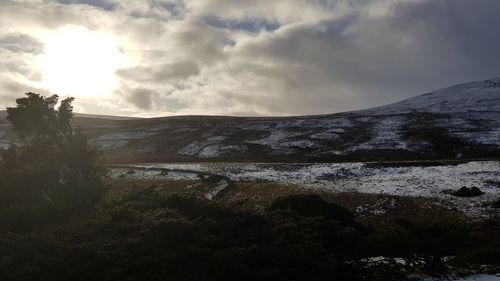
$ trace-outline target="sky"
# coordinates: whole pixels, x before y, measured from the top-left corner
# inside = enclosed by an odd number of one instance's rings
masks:
[[[500,24],[500,0],[204,0],[0,0],[0,106],[12,106],[16,98],[30,91],[46,95],[57,94],[62,97],[75,96],[75,112],[135,116],[200,115],[279,116],[333,113],[377,106],[398,101],[436,89],[460,83],[500,76],[500,37],[498,31]]]

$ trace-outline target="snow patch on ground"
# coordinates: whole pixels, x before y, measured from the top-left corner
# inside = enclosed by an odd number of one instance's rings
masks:
[[[296,137],[302,136],[302,133],[295,133],[281,130],[271,132],[269,136],[258,140],[252,141],[248,141],[248,143],[258,144],[268,146],[272,149],[271,155],[286,155],[296,153],[298,149],[317,148],[323,148],[323,146],[311,140],[307,139],[293,139]]]
[[[322,187],[329,187],[346,191],[356,191],[372,193],[384,193],[396,195],[419,196],[450,196],[443,195],[442,191],[463,186],[476,186],[488,194],[500,195],[500,189],[487,184],[486,181],[500,179],[500,162],[494,161],[486,161],[484,162],[471,162],[455,165],[386,167],[363,163],[322,163],[300,164],[273,164],[243,163],[172,163],[137,164],[130,167],[167,169],[172,170],[185,170],[218,174],[226,176],[234,180],[255,181],[263,180]]]
[[[96,145],[99,149],[106,150],[112,150],[125,146],[128,142],[128,140],[93,140],[92,143]]]
[[[138,130],[136,131],[118,132],[106,134],[102,135],[95,139],[89,140],[99,148],[103,150],[113,150],[125,146],[130,140],[134,140],[143,139],[157,134],[157,130]]]
[[[205,198],[209,200],[213,200],[214,197],[218,195],[218,194],[229,186],[229,183],[225,180],[220,180],[217,184],[217,186],[212,190],[205,194]]]
[[[205,139],[204,141],[195,141],[191,143],[176,152],[180,155],[190,156],[194,156],[200,153],[205,147],[213,145],[218,144],[225,140],[226,138],[222,136],[216,136]]]
[[[205,147],[197,154],[201,158],[213,158],[227,156],[231,156],[240,155],[246,152],[248,148],[246,145],[230,145],[226,146],[216,145],[210,145]]]
[[[310,138],[314,139],[325,140],[336,140],[340,138],[340,136],[337,132],[325,131],[323,132],[310,135]]]
[[[406,142],[401,139],[401,126],[406,123],[406,117],[400,116],[392,117],[382,118],[378,120],[378,123],[376,123],[371,131],[372,137],[368,142],[362,143],[349,148],[349,151],[366,150],[402,150],[407,149],[408,146]]]
[[[373,117],[363,117],[359,118],[356,118],[356,121],[361,122],[365,122],[363,123],[370,122],[373,120]]]
[[[474,132],[459,132],[453,133],[453,135],[466,140],[472,143],[487,145],[493,145],[500,146],[500,130],[490,130],[492,131]]]
[[[500,275],[486,275],[482,274],[484,275],[474,275],[467,277],[455,277],[439,278],[425,277],[420,280],[423,281],[500,281]]]
[[[270,146],[273,148],[279,148],[280,143],[281,143],[286,139],[294,136],[298,134],[293,134],[285,131],[283,130],[277,130],[279,131],[274,131],[270,133],[270,135],[264,138],[257,140],[253,141],[249,141],[249,143],[251,143]]]
[[[113,178],[128,178],[146,180],[161,180],[184,181],[194,181],[199,180],[198,173],[194,172],[184,171],[166,171],[155,169],[141,169],[119,168],[114,168],[110,170],[108,175]]]
[[[0,149],[9,149],[11,145],[10,143],[2,141],[0,141]]]
[[[282,147],[291,148],[318,148],[323,147],[310,140],[294,140],[292,141],[287,141],[280,144]]]
[[[390,199],[385,198],[380,201],[376,202],[373,204],[367,204],[357,207],[355,211],[358,215],[363,216],[377,216],[385,214],[388,209],[393,209],[396,205],[396,203],[394,199]]]
[[[437,127],[447,128],[451,131],[449,132],[468,130],[475,130],[478,128],[477,127],[472,121],[467,118],[467,115],[463,115],[460,117],[453,117],[440,119],[436,124]]]
[[[486,161],[484,162],[471,162],[455,165],[387,167],[364,163],[323,163],[301,164],[214,163],[164,163],[131,165],[130,167],[164,169],[208,173],[225,176],[234,181],[266,181],[297,185],[308,189],[335,192],[354,192],[403,196],[437,198],[442,199],[472,216],[480,216],[489,209],[484,204],[500,198],[500,188],[487,182],[500,180],[500,161]],[[454,197],[444,192],[451,190],[457,190],[463,186],[469,187],[477,187],[486,194],[477,197],[469,198]]]
[[[329,119],[328,122],[328,128],[349,128],[354,126],[353,122],[350,119],[346,118],[335,118],[333,119]]]

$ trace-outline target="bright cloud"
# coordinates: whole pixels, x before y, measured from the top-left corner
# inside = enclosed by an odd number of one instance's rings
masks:
[[[112,35],[96,32],[92,32],[82,27],[76,26],[66,26],[49,33],[45,35],[43,41],[45,45],[44,51],[38,56],[38,61],[42,77],[41,85],[49,90],[50,92],[67,95],[86,96],[101,96],[109,94],[117,88],[118,84],[114,74],[118,69],[125,67],[128,63],[124,54],[122,54],[118,48],[118,42]]]

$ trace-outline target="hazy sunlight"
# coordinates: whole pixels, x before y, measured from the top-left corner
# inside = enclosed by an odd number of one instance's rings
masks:
[[[114,74],[117,69],[126,65],[126,58],[118,49],[117,39],[108,34],[90,31],[85,28],[77,26],[66,26],[46,35],[43,38],[45,45],[44,53],[40,55],[39,62],[43,76],[43,85],[54,94],[65,95],[88,96],[97,96],[109,94],[117,85]]]

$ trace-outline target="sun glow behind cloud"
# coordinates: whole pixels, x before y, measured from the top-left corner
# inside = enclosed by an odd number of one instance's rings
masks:
[[[94,96],[102,96],[110,94],[118,85],[115,75],[115,71],[120,68],[128,66],[128,58],[119,50],[117,38],[109,34],[91,31],[83,27],[77,26],[66,26],[52,32],[44,34],[42,37],[45,47],[44,52],[40,54],[38,62],[43,76],[41,85],[52,93],[62,95],[70,95],[83,97]]]

